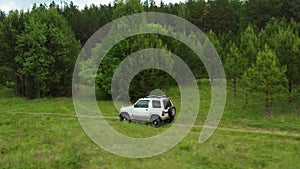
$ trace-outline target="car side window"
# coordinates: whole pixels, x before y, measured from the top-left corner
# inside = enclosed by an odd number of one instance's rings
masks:
[[[152,104],[153,108],[161,108],[161,102],[158,100],[152,100]]]
[[[134,106],[136,108],[148,108],[149,106],[149,100],[141,100],[137,102]]]

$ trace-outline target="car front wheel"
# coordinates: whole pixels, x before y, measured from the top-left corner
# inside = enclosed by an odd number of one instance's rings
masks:
[[[126,113],[121,113],[119,117],[120,117],[120,121],[125,121],[126,120],[130,122],[131,122],[131,121],[128,114]]]

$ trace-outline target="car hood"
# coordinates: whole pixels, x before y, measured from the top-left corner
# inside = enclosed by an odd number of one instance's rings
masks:
[[[120,112],[125,111],[129,111],[133,109],[133,106],[125,106],[127,107],[122,107],[120,110]]]

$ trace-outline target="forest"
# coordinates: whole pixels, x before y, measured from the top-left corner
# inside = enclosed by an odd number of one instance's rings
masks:
[[[252,92],[261,93],[265,100],[266,110],[268,114],[268,106],[272,103],[272,99],[276,97],[287,99],[290,103],[299,93],[297,87],[300,83],[300,0],[189,0],[183,3],[167,4],[163,3],[157,4],[152,0],[147,0],[143,2],[139,0],[121,0],[108,5],[95,4],[81,9],[72,3],[65,3],[57,4],[53,2],[49,5],[43,4],[34,4],[32,9],[25,11],[11,11],[7,13],[0,11],[0,86],[4,86],[13,90],[16,96],[32,98],[72,96],[72,76],[76,59],[82,47],[93,33],[108,23],[123,16],[143,12],[160,12],[175,15],[185,19],[194,24],[207,35],[215,47],[223,64],[228,82],[232,84],[234,95],[238,95],[237,86],[243,87],[246,103],[248,95]],[[102,68],[99,68],[96,79],[98,89],[101,93],[100,99],[111,99],[110,83],[115,67],[121,62],[123,58],[135,51],[153,47],[167,50],[179,56],[186,62],[197,78],[208,78],[204,66],[196,60],[195,54],[182,43],[171,38],[158,35],[146,34],[131,37],[122,41],[111,50],[102,63]],[[137,98],[153,89],[161,87],[162,79],[154,81],[136,76],[130,88],[132,97]],[[141,73],[162,77],[168,76],[159,71],[146,71]],[[148,84],[146,88],[139,89],[138,85]],[[174,82],[170,80],[168,86],[173,86]]]

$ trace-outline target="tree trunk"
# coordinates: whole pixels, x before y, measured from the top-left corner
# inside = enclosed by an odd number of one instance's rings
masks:
[[[236,91],[237,91],[236,87],[237,83],[237,79],[235,77],[233,83],[234,81],[234,97],[236,97]]]
[[[38,87],[37,85],[37,90],[36,93],[37,91],[36,96],[37,98],[41,98],[41,94],[40,83],[38,79],[38,85],[37,83]]]
[[[17,85],[16,89],[17,87],[17,94],[18,96],[22,96],[22,90],[21,79],[18,75],[16,78],[17,83],[16,87]]]
[[[17,95],[21,97],[26,97],[25,88],[25,83],[24,76],[17,76],[16,80],[17,82]]]
[[[265,92],[266,100],[265,106],[266,108],[266,112],[265,112],[268,117],[272,117],[271,116],[269,109],[269,92],[267,91]]]
[[[246,91],[245,96],[245,106],[243,107],[247,107],[248,105],[248,91]]]
[[[21,88],[20,93],[22,97],[26,97],[26,78],[23,76],[20,77],[20,82]]]
[[[288,85],[289,97],[288,102],[291,103],[292,101],[292,96],[291,98],[293,84],[291,79],[288,80]]]
[[[34,99],[36,95],[36,87],[34,83],[34,77],[29,75],[26,79],[27,83],[26,84],[26,97],[30,99]]]
[[[293,86],[292,81],[290,78],[288,81],[288,86],[289,94],[293,93],[292,92],[292,84]]]

